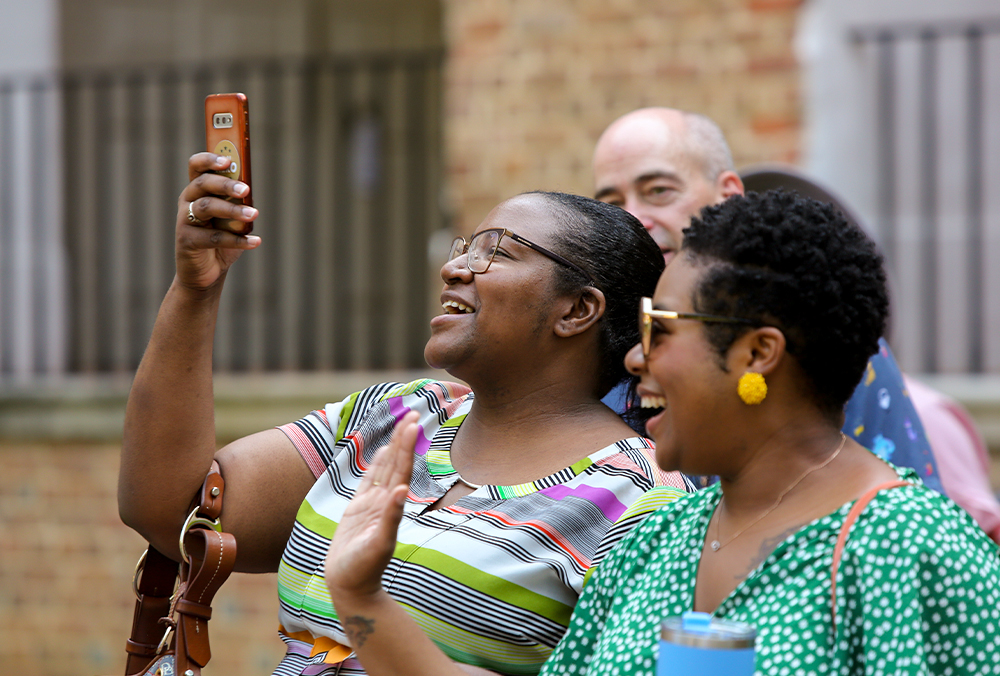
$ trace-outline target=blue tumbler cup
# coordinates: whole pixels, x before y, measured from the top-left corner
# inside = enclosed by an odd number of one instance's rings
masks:
[[[698,674],[725,674],[729,676],[752,676],[755,668],[754,651],[756,630],[748,624],[715,619],[707,613],[690,611],[679,617],[668,618],[662,622],[659,655],[656,676],[694,676]]]

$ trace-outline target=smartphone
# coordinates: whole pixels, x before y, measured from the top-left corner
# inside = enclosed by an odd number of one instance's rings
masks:
[[[227,93],[206,96],[205,103],[206,149],[211,152],[232,158],[232,163],[228,170],[215,172],[243,182],[251,188],[244,198],[228,198],[231,202],[253,207],[252,194],[248,101],[243,93]],[[248,234],[252,231],[253,223],[234,220],[213,219],[212,227],[240,234]]]

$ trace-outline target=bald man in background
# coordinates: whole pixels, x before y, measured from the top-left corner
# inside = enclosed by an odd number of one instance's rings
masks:
[[[704,116],[668,108],[644,108],[629,113],[612,122],[597,142],[593,159],[596,198],[621,207],[638,218],[659,246],[668,264],[680,249],[684,230],[705,206],[717,204],[744,191],[743,183],[736,171],[724,136],[716,124]],[[914,468],[929,487],[943,493],[935,459],[918,415],[905,391],[901,374],[886,344],[882,341],[880,350],[869,364],[868,373],[848,403],[843,432],[893,464]],[[623,405],[621,393],[613,391],[605,401],[619,411]]]
[[[642,108],[618,118],[603,132],[594,150],[593,163],[596,199],[620,206],[638,218],[659,246],[667,263],[676,255],[691,218],[700,214],[702,208],[744,192],[744,184],[735,169],[730,151],[720,128],[706,116],[667,108]],[[844,432],[880,456],[899,466],[913,467],[929,487],[946,493],[968,511],[992,538],[1000,543],[1000,506],[982,471],[982,446],[970,418],[942,413],[947,407],[930,403],[944,398],[925,396],[926,385],[913,385],[913,400],[887,343],[881,339],[879,352],[871,359],[865,376],[845,408]],[[942,477],[915,402],[935,431],[949,471]],[[959,435],[936,432],[964,428],[970,443],[958,443]],[[605,401],[621,408],[621,392]],[[955,402],[947,400],[952,408],[960,408]]]
[[[706,117],[667,108],[646,108],[631,112],[613,122],[602,134],[595,149],[593,163],[597,199],[619,206],[638,218],[659,246],[668,264],[679,248],[683,237],[682,232],[705,206],[717,204],[734,195],[743,194],[743,183],[734,169],[731,155],[721,130]]]

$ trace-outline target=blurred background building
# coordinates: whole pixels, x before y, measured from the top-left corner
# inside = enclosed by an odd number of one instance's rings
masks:
[[[189,155],[203,148],[202,99],[211,92],[244,91],[250,98],[255,202],[264,246],[243,259],[227,281],[216,352],[219,441],[296,417],[378,379],[426,371],[421,354],[439,287],[437,272],[451,236],[469,233],[495,204],[518,192],[537,188],[591,194],[590,155],[598,135],[612,119],[638,106],[667,105],[705,113],[721,124],[739,167],[761,163],[794,164],[841,196],[867,222],[886,253],[893,281],[893,346],[903,367],[960,399],[970,409],[1000,461],[1000,268],[1000,192],[988,188],[1000,182],[1000,10],[994,0],[555,0],[244,0],[236,4],[185,0],[0,0],[0,672],[25,674],[119,673],[131,611],[130,575],[143,543],[118,522],[114,491],[124,397],[172,273],[172,225]],[[214,673],[268,674],[283,647],[275,635],[277,606],[273,576],[237,576],[220,593],[213,625]]]

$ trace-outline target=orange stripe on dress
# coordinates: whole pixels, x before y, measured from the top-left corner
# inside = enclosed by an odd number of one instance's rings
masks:
[[[279,625],[279,632],[290,638],[312,646],[310,653],[310,659],[325,652],[323,663],[334,664],[342,662],[354,652],[350,647],[324,636],[316,637],[309,631],[289,632],[285,630],[283,626]]]
[[[582,567],[586,570],[590,565],[590,560],[585,558],[557,531],[551,530],[549,526],[543,522],[534,520],[526,521],[516,521],[508,519],[505,515],[492,511],[476,511],[451,505],[448,509],[452,509],[455,513],[474,514],[491,517],[508,526],[514,527],[523,526],[535,529],[545,534],[554,543]]]

